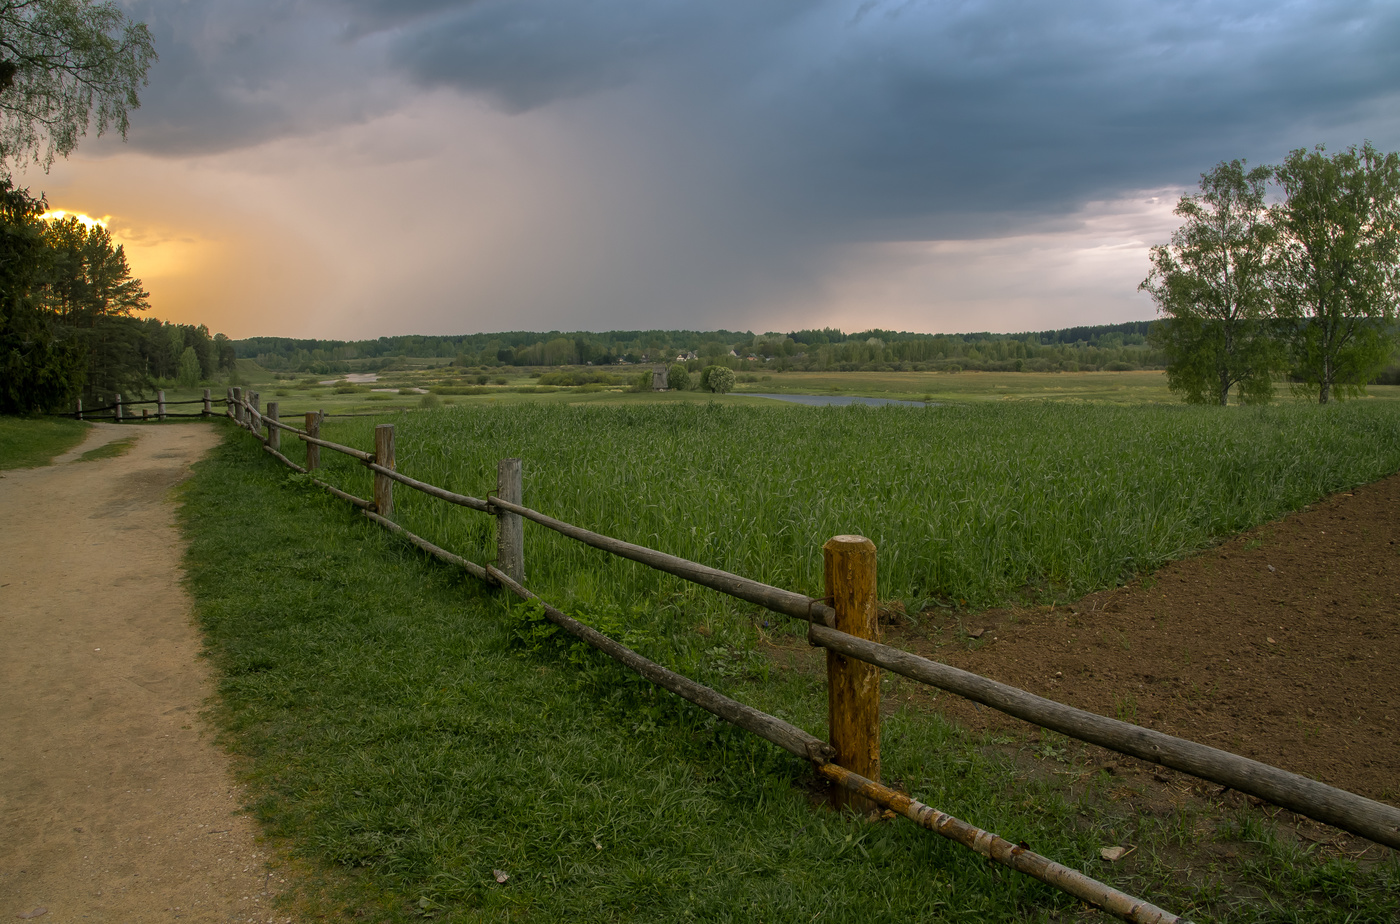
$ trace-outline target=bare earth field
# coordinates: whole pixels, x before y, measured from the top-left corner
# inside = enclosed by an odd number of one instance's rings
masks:
[[[1260,527],[1190,559],[1175,562],[1129,586],[1093,594],[1067,606],[990,611],[960,618],[926,614],[920,625],[890,628],[887,641],[1059,701],[1235,752],[1400,807],[1400,479],[1399,475],[1328,498],[1283,520]],[[1025,729],[1029,726],[946,693],[931,706],[973,729]],[[1112,771],[1131,770],[1136,762],[1098,750],[1096,758]],[[929,706],[927,695],[901,687],[900,699],[911,696]],[[1177,776],[1154,769],[1160,783]]]
[[[238,813],[243,797],[199,712],[213,689],[181,577],[181,545],[170,491],[218,437],[214,426],[192,425],[96,425],[84,444],[49,466],[0,474],[0,731],[0,918],[66,922],[266,922],[287,920],[270,908],[280,880],[267,869],[254,822]],[[81,452],[133,433],[140,437],[127,455],[95,461],[75,461]]]

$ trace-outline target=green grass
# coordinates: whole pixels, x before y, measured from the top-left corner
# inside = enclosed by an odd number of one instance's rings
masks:
[[[813,809],[804,788],[811,777],[803,763],[684,704],[630,681],[609,665],[548,647],[534,652],[511,641],[520,624],[489,591],[435,565],[264,462],[246,437],[238,436],[203,463],[183,496],[186,514],[218,506],[220,518],[185,516],[190,580],[220,682],[227,744],[252,759],[257,813],[276,835],[293,838],[295,851],[332,876],[331,892],[388,920],[495,920],[523,916],[539,921],[838,920],[900,921],[960,916],[1033,921],[1073,903],[1036,882],[989,868],[982,860],[908,824],[875,825]],[[940,781],[931,796],[1012,836],[1046,841],[1075,811],[1069,802],[1048,798],[1048,818],[1024,822],[1010,797],[987,801],[989,787],[1014,791],[1007,761],[986,756],[945,723],[891,719],[892,767]],[[713,655],[711,677],[818,733],[822,722],[808,680],[759,685],[726,650]],[[1071,834],[1054,838],[1065,859],[1082,860],[1094,849],[1090,838]],[[493,880],[495,868],[510,873],[504,887]],[[271,580],[240,580],[252,572]]]
[[[138,437],[134,435],[118,439],[82,453],[77,461],[85,462],[117,457],[126,454],[135,444]]]
[[[495,486],[496,460],[510,455],[524,459],[526,504],[579,525],[794,590],[820,595],[821,544],[833,534],[856,533],[870,537],[879,549],[880,597],[903,600],[911,613],[929,605],[984,607],[1018,597],[1063,598],[1117,583],[1338,490],[1400,470],[1400,403],[1362,402],[1324,408],[1302,405],[1233,409],[1016,402],[967,406],[852,408],[748,407],[706,404],[577,407],[534,405],[440,409],[395,417],[399,470],[423,480],[482,498]],[[530,527],[526,553],[531,587],[555,600],[623,603],[644,595],[700,608],[693,619],[705,619],[705,599],[687,585]],[[493,557],[490,519],[400,488],[395,515],[404,525],[478,561]],[[368,496],[369,474],[346,457],[325,452],[328,475],[348,490]],[[323,433],[335,441],[370,448],[375,419],[329,420]]]
[[[0,470],[37,467],[50,464],[53,458],[73,448],[82,442],[89,428],[86,423],[58,418],[31,418],[0,416]]]
[[[189,583],[219,681],[224,743],[245,757],[255,813],[309,873],[299,882],[300,909],[314,919],[474,921],[1082,921],[1076,902],[902,821],[876,824],[832,814],[811,801],[811,771],[799,761],[639,682],[608,663],[534,634],[528,618],[482,586],[422,556],[277,465],[245,434],[235,431],[182,489]],[[1255,814],[1242,821],[1137,814],[1132,799],[1108,800],[1105,773],[1071,790],[1064,746],[1039,748],[1040,772],[1026,776],[1004,753],[933,716],[900,710],[884,720],[884,774],[919,799],[1201,921],[1334,921],[1339,895],[1353,921],[1393,922],[1400,871],[1393,862],[1362,868],[1282,845]],[[636,600],[620,609],[595,590],[593,603],[572,609],[646,649],[690,652],[668,664],[823,737],[825,691],[820,677],[777,669],[750,649],[696,633],[677,598]],[[1238,859],[1223,868],[1181,870],[1183,851],[1199,850],[1200,833],[1241,840]],[[1137,843],[1141,860],[1110,867],[1096,858],[1101,845]],[[674,644],[668,633],[698,640],[698,645]]]

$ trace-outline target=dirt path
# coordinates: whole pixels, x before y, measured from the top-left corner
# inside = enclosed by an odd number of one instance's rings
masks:
[[[215,428],[200,423],[159,426],[97,425],[83,446],[48,467],[0,474],[0,780],[0,919],[33,918],[48,922],[264,922],[289,920],[270,908],[280,880],[267,870],[253,821],[236,813],[241,802],[225,755],[215,747],[199,711],[213,689],[180,575],[181,550],[170,491],[217,439]],[[80,452],[133,433],[140,439],[125,456],[90,462],[75,461]]]

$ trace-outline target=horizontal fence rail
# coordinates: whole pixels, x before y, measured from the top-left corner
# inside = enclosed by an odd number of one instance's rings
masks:
[[[834,610],[823,601],[651,549],[574,526],[523,506],[500,499],[493,499],[490,505],[516,514],[583,543],[740,599],[763,606],[772,611],[795,618],[827,624],[834,619]]]
[[[964,697],[1030,723],[1149,762],[1159,764],[1238,791],[1360,835],[1400,850],[1400,809],[1235,754],[1058,703],[972,673],[869,640],[858,638],[815,624],[808,631],[812,643]]]
[[[306,430],[278,423],[276,403],[269,405],[267,417],[259,412],[256,392],[249,399],[231,388],[228,415],[268,444],[280,430],[293,431],[307,444],[308,463],[305,469],[269,447],[272,454],[296,471],[315,470],[313,451],[323,447],[358,459],[375,474],[375,501],[364,500],[316,478],[313,483],[360,508],[366,516],[424,551],[540,605],[550,621],[662,687],[812,763],[821,775],[867,802],[888,809],[1007,866],[1047,882],[1122,919],[1143,924],[1168,924],[1182,919],[880,785],[878,781],[878,719],[871,745],[873,779],[844,766],[841,749],[656,664],[541,601],[523,585],[519,532],[506,529],[511,519],[529,520],[582,543],[809,623],[809,642],[828,651],[829,685],[834,686],[846,660],[882,668],[957,694],[1042,727],[1237,790],[1400,850],[1400,810],[1246,758],[1081,710],[836,629],[853,625],[843,614],[840,587],[833,591],[832,558],[827,556],[828,598],[813,598],[575,526],[520,504],[518,460],[503,460],[497,495],[485,500],[455,493],[396,471],[391,424],[376,427],[376,452],[367,452],[318,438],[321,415],[308,412]],[[477,565],[406,530],[390,519],[394,483],[498,518],[498,564]],[[825,550],[847,540],[869,541],[854,537],[835,537]],[[260,437],[259,422],[268,423],[269,438]],[[873,592],[873,545],[869,581]]]

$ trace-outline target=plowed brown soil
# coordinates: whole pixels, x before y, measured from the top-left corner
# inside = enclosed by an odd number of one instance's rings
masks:
[[[1062,702],[1228,750],[1394,805],[1400,805],[1400,475],[1329,497],[1309,508],[1249,532],[1190,559],[1175,562],[1129,586],[1093,594],[1067,606],[997,610],[964,617],[927,615],[915,625],[886,629],[887,642]],[[947,694],[936,697],[933,707],[973,729],[1030,727]]]

